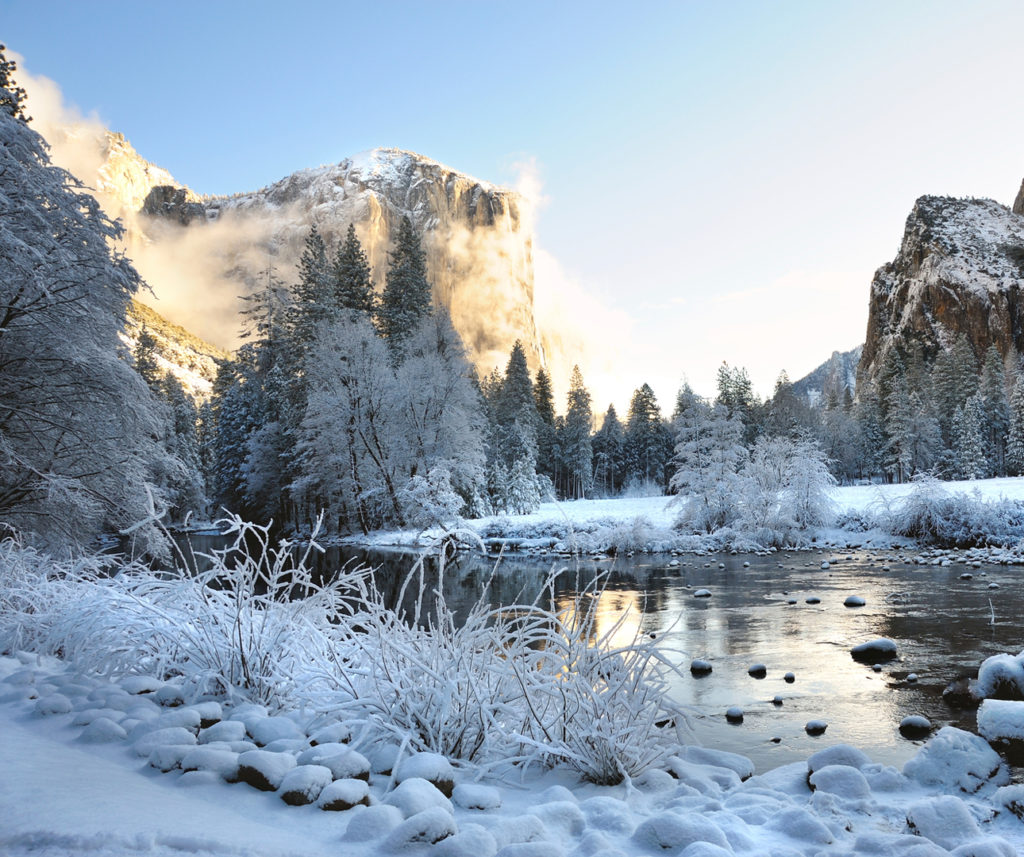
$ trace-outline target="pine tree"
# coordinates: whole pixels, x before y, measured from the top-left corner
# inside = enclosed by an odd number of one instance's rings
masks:
[[[757,401],[753,393],[752,386],[747,370],[741,367],[733,369],[724,361],[719,368],[717,377],[718,395],[717,402],[724,406],[730,418],[735,417],[739,419],[743,426],[744,443],[749,446],[754,440],[758,432],[757,419]]]
[[[958,477],[965,479],[979,479],[987,475],[988,463],[985,456],[984,441],[982,433],[982,412],[983,406],[980,396],[974,394],[961,406],[956,408],[952,421],[953,447]]]
[[[288,309],[289,342],[296,373],[301,374],[306,355],[311,347],[321,325],[335,316],[337,311],[332,270],[327,258],[326,245],[315,224],[311,228],[298,264],[298,281],[292,290],[293,299]]]
[[[1007,437],[1010,426],[1010,406],[1006,391],[1004,366],[998,351],[993,344],[986,352],[979,390],[984,405],[983,412],[983,435],[985,442],[986,454],[993,476],[1006,475],[1006,451]]]
[[[27,124],[31,121],[31,117],[27,116],[24,111],[26,92],[23,88],[17,85],[13,78],[13,74],[17,68],[16,62],[7,58],[5,53],[6,45],[0,44],[0,110],[12,118],[22,123]]]
[[[976,357],[967,335],[961,334],[950,349],[944,350],[937,355],[932,367],[932,397],[936,413],[941,425],[944,438],[950,446],[954,445],[952,433],[952,417],[956,409],[961,406],[975,393],[978,383],[978,370]]]
[[[603,496],[612,496],[619,492],[622,486],[623,456],[624,433],[622,424],[618,418],[614,405],[609,405],[602,422],[601,427],[592,439],[594,466],[594,482],[596,490]]]
[[[1024,374],[1018,372],[1014,384],[1010,399],[1010,426],[1008,434],[1006,455],[1008,470],[1012,475],[1024,475]]]
[[[729,417],[725,405],[717,403],[712,407],[696,399],[674,422],[677,442],[673,461],[676,468],[669,487],[683,496],[684,508],[681,522],[699,531],[710,533],[734,521],[739,514],[740,468],[748,456],[742,443],[743,427],[739,416]]]
[[[542,366],[536,373],[533,391],[537,418],[537,472],[546,476],[554,483],[557,473],[559,464],[556,453],[558,448],[555,425],[554,397],[550,377],[546,370]]]
[[[663,423],[659,406],[653,390],[645,383],[635,391],[632,397],[624,436],[625,482],[639,487],[646,484],[663,489],[665,485],[666,469],[671,453],[668,443],[669,436]]]
[[[161,375],[156,358],[157,343],[156,339],[144,323],[139,333],[133,355],[136,372],[140,375],[152,391],[157,392]]]
[[[566,474],[565,496],[572,498],[584,498],[591,488],[593,481],[593,452],[591,442],[592,422],[591,397],[584,385],[583,378],[578,366],[574,366],[570,381],[565,422],[563,433],[562,454],[565,462]]]
[[[357,313],[362,313],[372,316],[376,309],[376,297],[373,286],[369,264],[355,231],[354,225],[350,224],[343,242],[339,247],[333,267],[334,287],[334,298],[337,306]]]
[[[425,253],[422,249],[419,235],[415,231],[408,217],[402,218],[394,249],[390,254],[390,263],[386,278],[386,284],[378,310],[378,316],[381,333],[389,343],[395,356],[400,354],[403,341],[408,337],[422,319],[430,314],[432,306],[432,289],[426,275]]]

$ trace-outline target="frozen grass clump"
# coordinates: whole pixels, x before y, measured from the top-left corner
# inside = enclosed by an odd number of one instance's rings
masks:
[[[448,546],[441,549],[435,578],[423,558],[414,565],[395,601],[366,570],[344,570],[325,582],[315,578],[308,562],[315,540],[298,550],[286,542],[272,546],[268,529],[231,517],[224,522],[234,539],[230,547],[208,554],[209,571],[163,571],[110,559],[57,560],[10,541],[0,543],[0,647],[60,654],[84,671],[104,675],[147,675],[174,680],[185,700],[208,694],[236,704],[257,703],[260,711],[302,709],[314,720],[320,715],[344,722],[356,748],[388,743],[398,748],[397,764],[410,752],[429,752],[490,769],[532,764],[569,766],[594,783],[620,783],[679,751],[686,716],[668,698],[670,663],[654,641],[641,632],[636,613],[602,610],[602,580],[576,586],[576,596],[556,596],[554,572],[533,602],[492,606],[488,580],[468,613],[457,616],[442,595]],[[412,593],[410,610],[392,608],[407,602]]]

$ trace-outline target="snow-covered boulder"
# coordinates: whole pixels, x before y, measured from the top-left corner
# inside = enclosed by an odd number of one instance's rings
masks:
[[[898,653],[897,643],[888,638],[877,638],[852,647],[851,652],[852,657],[859,662],[871,664],[886,662],[897,657]]]
[[[808,774],[813,774],[817,771],[828,766],[847,766],[859,770],[871,764],[871,759],[862,751],[850,745],[840,744],[819,751],[808,758],[807,763]]]
[[[229,742],[243,741],[247,735],[244,723],[230,720],[223,720],[210,726],[203,728],[198,737],[199,744],[222,741]]]
[[[98,717],[87,725],[79,735],[79,740],[86,743],[109,743],[127,738],[127,731],[118,723],[108,717]]]
[[[304,765],[318,765],[326,767],[331,770],[334,779],[359,779],[369,781],[370,764],[366,757],[345,744],[327,743],[304,750],[298,757],[298,763]]]
[[[406,819],[417,814],[433,808],[441,808],[449,813],[453,812],[451,801],[434,786],[429,782],[420,778],[409,778],[399,785],[383,799],[383,803],[396,807]]]
[[[977,696],[985,699],[1024,700],[1024,656],[1020,655],[998,654],[985,660],[980,667],[975,687]]]
[[[740,780],[748,780],[753,774],[755,769],[753,763],[747,756],[723,750],[693,746],[686,746],[680,755],[685,760],[699,764],[728,769],[736,773]]]
[[[181,760],[181,767],[183,771],[211,771],[229,782],[238,779],[239,753],[226,749],[212,748],[208,746],[201,745],[191,749]]]
[[[138,756],[148,757],[157,746],[168,745],[194,745],[196,741],[196,735],[188,729],[179,726],[154,730],[146,733],[133,742],[133,747]]]
[[[369,786],[366,781],[353,779],[339,779],[325,786],[321,792],[317,801],[317,806],[321,809],[327,811],[346,811],[358,805],[369,805]]]
[[[260,790],[267,791],[276,791],[280,786],[288,772],[296,766],[297,762],[293,755],[285,753],[276,753],[263,750],[255,750],[240,754],[238,761],[239,765],[237,777],[240,782],[244,782]]]
[[[372,806],[354,808],[343,838],[348,841],[359,842],[366,842],[382,838],[400,825],[403,821],[402,813],[395,807],[387,804],[380,804]]]
[[[254,718],[246,722],[247,732],[258,745],[265,746],[279,740],[291,740],[306,741],[307,737],[294,721],[287,717],[275,716],[274,717]]]
[[[926,738],[933,728],[930,720],[920,715],[908,715],[902,719],[899,725],[899,731],[902,736],[911,740]]]
[[[844,765],[830,765],[821,768],[809,775],[809,783],[812,789],[835,795],[846,800],[859,800],[871,798],[871,789],[865,777],[858,769]]]
[[[681,814],[671,811],[664,811],[650,816],[639,824],[633,834],[632,839],[640,847],[661,852],[680,853],[694,842],[706,842],[723,849],[730,854],[732,850],[724,833],[714,822],[696,813]]]
[[[281,783],[279,793],[282,800],[289,805],[298,806],[306,805],[316,801],[325,787],[332,783],[333,777],[330,769],[319,765],[300,765],[288,771]]]
[[[502,803],[501,793],[497,788],[477,783],[462,783],[455,786],[451,795],[453,803],[465,809],[486,811],[500,808]]]
[[[432,845],[456,834],[458,829],[453,816],[443,809],[435,807],[423,811],[409,817],[388,834],[384,842],[383,852],[390,854],[398,853],[407,849],[423,845]]]
[[[51,693],[37,699],[34,706],[34,710],[36,714],[43,716],[67,714],[71,712],[73,708],[71,701],[65,696],[59,693]]]
[[[906,817],[909,830],[928,839],[941,847],[951,850],[979,837],[981,833],[974,818],[963,801],[954,795],[941,795],[916,802],[907,809]]]
[[[428,781],[447,797],[451,797],[454,786],[454,770],[448,759],[439,754],[423,752],[414,754],[402,760],[399,764],[395,777],[398,784],[410,779],[418,778]]]
[[[1006,768],[999,756],[983,738],[948,725],[934,735],[904,766],[903,773],[909,778],[925,785],[937,785],[973,794],[988,784],[1005,785],[1009,778]]]

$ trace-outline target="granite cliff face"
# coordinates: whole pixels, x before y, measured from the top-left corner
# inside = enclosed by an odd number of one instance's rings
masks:
[[[121,214],[129,228],[125,248],[163,302],[157,305],[166,316],[224,347],[235,343],[213,332],[216,323],[236,334],[237,320],[230,325],[230,315],[237,310],[236,296],[256,289],[270,270],[286,283],[291,282],[310,226],[315,223],[332,253],[353,222],[371,264],[376,286],[383,287],[392,237],[406,215],[421,235],[436,303],[447,307],[474,363],[484,372],[506,363],[513,341],[521,339],[534,366],[544,360],[534,316],[534,282],[531,226],[523,199],[516,192],[479,181],[417,154],[396,149],[376,149],[331,165],[299,171],[259,191],[224,197],[200,197],[137,155],[119,134],[114,139],[96,182],[97,191],[112,214]],[[170,292],[190,294],[190,311],[183,316]],[[209,304],[209,319],[197,314],[199,300]]]
[[[1021,187],[1015,199],[1012,209],[1013,213],[1021,215],[1024,215],[1024,180],[1022,180]]]
[[[926,196],[919,198],[907,220],[903,240],[895,260],[879,268],[872,281],[866,341],[857,372],[858,385],[875,378],[890,348],[897,347],[906,353],[918,345],[928,361],[964,333],[980,358],[993,343],[1003,357],[1024,351],[1024,217],[991,200]],[[1019,195],[1015,209],[1024,203]]]

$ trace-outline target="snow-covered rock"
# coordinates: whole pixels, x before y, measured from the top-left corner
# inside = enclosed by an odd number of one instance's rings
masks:
[[[366,757],[344,744],[325,743],[308,749],[298,754],[298,763],[304,765],[318,765],[328,768],[335,779],[356,779],[369,780],[370,764]]]
[[[497,788],[477,783],[460,783],[454,787],[451,797],[452,803],[465,809],[482,810],[492,810],[500,808],[502,803],[501,793]]]
[[[263,750],[254,750],[239,755],[237,777],[239,781],[244,782],[262,791],[274,791],[278,789],[289,771],[296,767],[296,760],[293,755],[286,753],[276,753]]]
[[[896,658],[898,654],[898,646],[894,641],[888,638],[877,638],[854,646],[851,650],[851,654],[856,661],[870,664],[881,663]]]
[[[951,794],[928,798],[913,804],[907,809],[907,824],[909,829],[942,847],[951,850],[979,837],[981,832],[967,807],[960,798]]]
[[[433,808],[441,808],[449,813],[453,812],[452,802],[432,784],[422,778],[411,778],[404,781],[385,797],[383,802],[400,810],[404,818],[408,818],[414,815]]]
[[[366,781],[353,779],[338,779],[325,786],[320,793],[317,804],[320,809],[327,811],[346,811],[358,805],[369,805],[369,786]]]
[[[300,765],[291,769],[284,777],[279,788],[279,792],[282,800],[289,805],[298,806],[306,805],[316,801],[325,787],[332,783],[333,777],[330,769],[317,765]]]
[[[947,725],[938,731],[903,768],[903,773],[909,778],[925,785],[941,786],[971,794],[975,793],[988,784],[1005,785],[1009,778],[1006,768],[999,756],[983,738]]]
[[[433,785],[447,797],[451,797],[454,786],[454,770],[449,760],[440,754],[420,752],[401,760],[395,775],[396,783],[400,784],[408,779],[419,778],[425,780]]]

